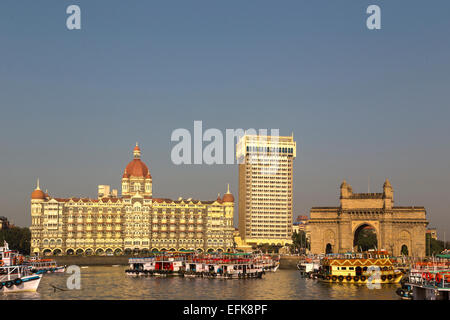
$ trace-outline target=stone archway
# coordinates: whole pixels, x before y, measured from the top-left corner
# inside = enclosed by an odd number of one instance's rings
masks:
[[[392,255],[399,256],[403,245],[407,246],[410,255],[424,258],[426,245],[425,236],[428,223],[425,208],[420,206],[394,206],[393,188],[388,180],[386,180],[381,191],[376,193],[354,193],[352,188],[345,180],[340,187],[339,205],[335,206],[313,207],[310,211],[310,219],[307,226],[310,240],[310,252],[314,254],[323,254],[328,243],[332,244],[333,252],[340,253],[355,251],[355,233],[357,238],[363,228],[362,225],[369,225],[375,229],[377,250],[386,250]],[[334,238],[326,234],[327,230],[333,230]],[[406,230],[409,234],[401,232]]]
[[[335,241],[335,234],[333,230],[329,229],[325,231],[323,237],[324,248],[324,252],[328,254],[328,253],[332,253],[336,242]]]
[[[409,251],[408,246],[404,244],[405,245],[402,245],[400,253],[401,253],[401,255],[409,256]]]
[[[363,251],[367,251],[370,249],[378,249],[378,241],[377,232],[375,227],[368,223],[362,223],[354,230],[353,235],[353,249],[358,252]]]

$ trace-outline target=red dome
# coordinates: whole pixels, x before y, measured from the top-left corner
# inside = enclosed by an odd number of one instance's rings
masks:
[[[234,202],[234,197],[231,193],[227,193],[225,194],[224,195],[222,201],[225,202]]]
[[[137,177],[147,178],[151,178],[151,177],[150,173],[146,164],[139,159],[133,159],[127,166],[124,172],[123,178],[124,177],[125,177],[129,178],[130,176]]]
[[[45,194],[42,190],[38,189],[37,189],[33,191],[31,195],[31,199],[42,200],[46,199],[45,198]]]

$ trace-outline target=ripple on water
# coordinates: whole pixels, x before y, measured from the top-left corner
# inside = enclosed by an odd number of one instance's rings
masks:
[[[387,300],[398,299],[395,291],[398,285],[384,286],[380,289],[371,290],[364,286],[337,284],[325,284],[313,280],[301,278],[297,270],[279,270],[275,273],[266,273],[262,279],[228,280],[193,278],[133,278],[125,275],[125,266],[116,267],[102,266],[97,266],[81,269],[81,290],[67,290],[66,283],[70,274],[45,274],[36,293],[13,293],[0,295],[0,299],[42,299],[46,300],[73,299],[134,299],[160,300],[175,299],[218,299],[225,300],[230,299],[249,300],[253,299],[270,300],[274,299],[283,300],[343,299],[348,300]],[[64,289],[66,291],[55,290],[52,286]]]

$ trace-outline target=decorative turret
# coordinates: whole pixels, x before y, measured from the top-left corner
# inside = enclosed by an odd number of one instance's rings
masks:
[[[348,184],[347,183],[345,179],[344,179],[340,187],[340,197],[341,199],[345,198],[349,198],[351,196],[352,192],[352,187]]]
[[[228,183],[227,191],[224,195],[222,200],[224,201],[222,202],[229,202],[234,203],[234,197],[230,192],[229,184]]]
[[[136,142],[136,145],[133,151],[134,159],[140,159],[141,153],[141,151],[138,145],[138,142]]]
[[[44,192],[40,189],[39,183],[39,179],[37,179],[37,182],[36,189],[32,192],[31,197],[32,200],[36,200],[40,201],[45,200],[46,196]]]
[[[383,185],[383,198],[392,199],[393,199],[393,189],[387,177]]]
[[[122,179],[122,196],[131,196],[138,192],[144,196],[152,196],[152,178],[148,168],[145,163],[141,159],[141,152],[140,148],[137,143],[133,150],[133,159],[126,167],[123,174]]]

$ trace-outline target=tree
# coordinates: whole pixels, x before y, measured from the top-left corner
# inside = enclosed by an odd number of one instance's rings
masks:
[[[374,229],[370,228],[363,228],[359,233],[355,242],[355,246],[363,251],[366,251],[370,249],[375,249],[377,246],[377,238]]]
[[[442,240],[437,240],[432,238],[430,234],[426,234],[426,243],[427,247],[426,248],[426,252],[427,256],[431,256],[433,255],[440,254],[445,248],[449,248],[449,246],[448,242],[447,242],[446,246]]]
[[[300,230],[299,232],[295,231],[292,235],[292,239],[293,243],[292,247],[294,252],[304,252],[309,246],[308,240],[304,231]]]
[[[0,245],[2,245],[5,240],[8,244],[10,249],[13,250],[19,251],[21,254],[28,255],[30,254],[31,238],[31,234],[30,229],[26,227],[20,228],[22,227],[12,227],[14,228],[4,229],[0,230]]]

